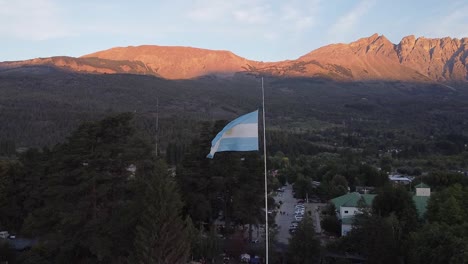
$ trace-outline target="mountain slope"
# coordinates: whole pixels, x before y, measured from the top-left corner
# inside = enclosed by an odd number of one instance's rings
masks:
[[[0,70],[33,65],[46,65],[59,67],[74,71],[93,73],[127,73],[153,75],[169,79],[191,79],[206,75],[231,76],[236,73],[247,73],[269,75],[281,77],[317,77],[345,81],[374,80],[391,80],[425,82],[468,81],[468,38],[458,39],[447,38],[437,39],[417,38],[410,36],[403,38],[399,44],[393,44],[384,36],[375,34],[369,37],[360,39],[348,44],[333,44],[319,48],[295,60],[265,63],[246,59],[238,56],[228,51],[211,50],[187,47],[150,46],[126,47],[114,48],[86,55],[79,58],[65,57],[56,57],[15,62],[6,62],[0,63]]]
[[[417,71],[400,63],[393,44],[383,36],[379,36],[376,34],[368,38],[364,38],[349,44],[338,44],[326,46],[311,52],[299,58],[299,61],[307,62],[312,61],[317,61],[336,70],[327,70],[341,76],[346,79],[355,80],[378,79],[403,80],[422,81],[427,79]]]
[[[422,37],[417,39],[413,36],[409,36],[402,39],[400,43],[396,45],[392,43],[382,35],[381,37],[375,34],[370,37],[361,39],[349,44],[338,44],[326,46],[311,52],[298,59],[305,62],[317,61],[331,65],[343,66],[347,71],[345,75],[354,80],[379,79],[414,81],[436,81],[467,80],[468,72],[468,65],[467,61],[468,49],[468,39],[464,38],[460,40],[447,38],[441,39],[427,39]]]
[[[78,58],[62,56],[55,57],[30,59],[32,60],[5,62],[0,62],[0,70],[16,71],[20,70],[17,68],[27,67],[21,71],[28,71],[28,69],[38,69],[38,67],[30,67],[33,66],[52,66],[72,71],[90,73],[111,74],[118,73],[141,74],[155,75],[158,76],[157,73],[146,67],[145,64],[139,61],[117,60],[111,60],[92,58]]]
[[[162,76],[169,79],[187,79],[210,74],[224,74],[231,75],[236,72],[242,71],[246,65],[253,62],[238,56],[228,51],[209,50],[189,47],[180,47],[150,46],[146,45],[137,47],[115,48],[86,55],[81,58],[97,58],[111,60],[118,60],[139,61],[144,63],[148,68]]]
[[[417,39],[413,36],[409,36],[402,39],[400,43],[395,46],[401,64],[416,70],[435,80],[467,80],[468,62],[468,38],[458,39],[445,38],[439,39],[429,39],[421,37]]]

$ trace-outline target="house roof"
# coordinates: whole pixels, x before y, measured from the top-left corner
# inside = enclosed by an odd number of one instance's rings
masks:
[[[348,193],[344,195],[331,199],[331,201],[335,206],[336,209],[338,209],[342,206],[347,202],[353,199],[356,199],[357,193],[353,192],[354,193]]]
[[[400,181],[409,182],[413,181],[408,177],[396,176],[389,176],[389,180],[392,181]]]
[[[342,196],[337,197],[331,200],[331,201],[335,206],[338,210],[341,206],[348,207],[358,207],[358,202],[362,199],[368,207],[373,203],[372,202],[376,195],[374,194],[360,194],[356,192],[352,192],[354,193],[349,193]],[[412,198],[415,204],[419,218],[423,218],[427,210],[427,204],[430,198],[429,196],[418,196],[414,195]],[[354,216],[346,216],[341,219],[343,225],[352,225],[354,220]]]
[[[376,194],[363,194],[361,195],[364,200],[366,205],[371,206],[374,198],[376,197]]]
[[[371,205],[373,200],[376,195],[374,194],[361,194],[356,192],[352,192],[335,198],[330,201],[336,206],[334,207],[338,209],[343,206],[344,207],[358,207],[359,201],[363,200],[365,205],[369,206]]]
[[[427,204],[430,197],[428,196],[417,196],[415,195],[412,197],[416,207],[418,213],[418,217],[423,218],[427,210]]]
[[[422,183],[419,184],[414,187],[417,188],[429,188],[431,187],[426,184]]]

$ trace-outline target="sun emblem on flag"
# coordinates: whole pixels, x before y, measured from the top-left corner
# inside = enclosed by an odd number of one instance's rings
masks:
[[[233,134],[232,133],[232,128],[228,130],[224,133],[227,135]]]

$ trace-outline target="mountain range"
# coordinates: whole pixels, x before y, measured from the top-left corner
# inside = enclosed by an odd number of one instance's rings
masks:
[[[468,88],[467,75],[468,39],[433,39],[406,37],[396,46],[383,36],[374,35],[348,44],[333,44],[315,50],[296,59],[277,62],[260,62],[246,59],[229,52],[183,47],[141,46],[137,47],[115,48],[86,55],[78,58],[62,56],[0,63],[0,151],[5,142],[14,142],[18,147],[49,146],[62,141],[82,122],[99,119],[114,113],[133,112],[140,130],[150,135],[155,133],[155,117],[160,116],[160,144],[174,142],[188,144],[203,121],[230,120],[261,105],[261,83],[257,75],[264,76],[266,115],[269,130],[287,133],[301,133],[305,131],[330,131],[334,133],[373,129],[379,131],[417,133],[425,137],[468,131]]]
[[[240,57],[229,51],[211,50],[188,47],[156,46],[148,45],[133,47],[118,47],[85,55],[79,58],[62,56],[21,61],[0,62],[0,71],[6,72],[25,71],[37,71],[43,66],[60,68],[72,71],[88,73],[104,73],[108,74],[123,73],[158,76],[167,79],[192,79],[207,75],[226,76],[232,76],[236,74],[258,74],[279,77],[316,77],[342,81],[382,80],[391,81],[434,82],[468,81],[468,38],[437,38],[431,39],[422,37],[408,36],[403,38],[398,44],[394,44],[382,35],[375,34],[348,44],[331,44],[312,51],[296,59],[276,62],[265,62],[255,61]]]

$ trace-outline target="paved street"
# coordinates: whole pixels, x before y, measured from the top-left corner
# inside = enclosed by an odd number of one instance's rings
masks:
[[[284,191],[281,196],[276,196],[275,199],[276,202],[282,201],[283,203],[279,210],[287,213],[285,215],[281,214],[277,212],[275,222],[279,227],[277,240],[279,243],[288,244],[288,240],[290,236],[289,230],[288,230],[291,223],[294,219],[294,207],[296,204],[296,200],[293,196],[292,191],[292,185],[286,185]]]
[[[295,205],[297,204],[297,200],[293,196],[292,185],[286,185],[284,193],[279,193],[275,198],[276,202],[282,201],[283,203],[280,208],[279,211],[285,212],[285,214],[281,214],[278,212],[275,219],[276,223],[278,226],[278,231],[277,242],[284,244],[288,244],[288,239],[290,238],[289,227],[294,219]],[[317,209],[326,205],[322,203],[309,203],[305,204],[306,208],[306,214],[310,214],[314,222],[316,233],[321,234],[320,217],[320,213]]]

